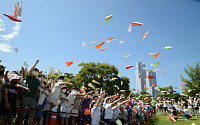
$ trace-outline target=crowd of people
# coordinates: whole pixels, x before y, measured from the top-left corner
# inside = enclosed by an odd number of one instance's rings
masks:
[[[171,114],[177,120],[179,116],[183,116],[187,119],[190,120],[193,114],[197,117],[200,101],[199,103],[200,98],[198,93],[195,98],[189,98],[189,101],[185,98],[181,98],[176,102],[175,100],[168,98],[151,98],[147,101],[143,101],[130,95],[126,98],[118,93],[113,95],[109,95],[106,91],[99,88],[98,89],[87,92],[83,89],[76,88],[70,81],[63,82],[64,78],[62,75],[58,78],[56,83],[54,83],[49,75],[45,83],[42,78],[41,71],[35,67],[38,64],[39,60],[36,60],[35,64],[31,68],[26,76],[27,69],[22,68],[21,72],[14,71],[10,72],[6,71],[4,66],[0,64],[0,101],[1,99],[0,108],[0,124],[3,125],[15,123],[17,125],[33,125],[37,124],[42,125],[54,125],[52,124],[61,125],[111,125],[138,125],[148,123],[150,123],[150,117],[161,114]],[[71,86],[70,89],[66,87],[66,85]]]

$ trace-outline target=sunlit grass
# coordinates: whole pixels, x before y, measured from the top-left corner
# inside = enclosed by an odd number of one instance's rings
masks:
[[[154,115],[154,117],[151,117],[151,123],[147,125],[174,125],[172,124],[177,125],[191,125],[193,123],[197,124],[195,125],[200,125],[200,118],[196,118],[194,115],[191,119],[192,120],[185,120],[186,118],[182,116],[183,117],[178,117],[178,119],[176,123],[168,119],[168,117],[164,115]]]

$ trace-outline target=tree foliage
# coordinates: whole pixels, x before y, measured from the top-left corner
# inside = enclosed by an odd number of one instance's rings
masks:
[[[185,72],[188,76],[188,80],[187,78],[183,78],[182,74],[181,77],[182,82],[184,82],[187,84],[184,86],[187,86],[187,90],[184,92],[190,96],[193,96],[194,97],[196,93],[199,93],[200,89],[200,71],[199,62],[197,62],[196,65],[196,67],[193,67],[188,64],[186,69],[185,67],[184,70]],[[191,91],[188,91],[189,90]]]
[[[114,92],[118,92],[121,90],[126,90],[125,95],[125,96],[129,94],[130,93],[129,86],[129,78],[125,77],[119,77],[118,74],[119,72],[117,68],[113,65],[111,65],[107,63],[96,63],[92,62],[88,63],[82,63],[78,65],[82,68],[76,76],[76,79],[75,77],[78,86],[80,87],[83,84],[81,83],[85,83],[85,84],[88,89],[88,83],[91,83],[97,88],[102,88],[107,91],[106,92],[110,94],[114,94]],[[100,85],[91,82],[94,80],[100,83]],[[119,87],[119,91],[115,86],[115,85]],[[111,79],[114,78],[118,78],[114,80]],[[123,84],[122,86],[121,82],[122,80]]]
[[[158,98],[159,97],[162,99],[166,97],[173,99],[175,99],[177,102],[180,96],[180,94],[178,93],[175,92],[177,91],[174,91],[172,86],[166,86],[162,88],[160,86],[158,90],[157,89],[158,94]],[[162,91],[167,91],[164,93],[160,92]]]

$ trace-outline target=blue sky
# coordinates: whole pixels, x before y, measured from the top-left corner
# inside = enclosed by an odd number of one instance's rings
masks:
[[[77,66],[82,62],[93,62],[108,63],[114,65],[122,72],[121,76],[127,76],[132,80],[131,84],[131,88],[136,88],[135,67],[127,70],[126,71],[125,66],[130,65],[134,65],[138,62],[144,62],[148,69],[156,69],[149,64],[160,62],[160,70],[156,71],[158,86],[172,85],[180,88],[180,74],[186,76],[184,72],[184,67],[188,64],[195,66],[196,62],[200,59],[200,52],[199,48],[200,44],[199,34],[200,24],[200,1],[196,0],[115,0],[103,0],[99,1],[95,0],[78,0],[74,1],[70,0],[54,0],[43,1],[39,0],[31,1],[23,1],[22,16],[22,22],[17,24],[1,14],[14,14],[14,5],[16,0],[0,1],[0,30],[2,26],[4,31],[0,31],[0,36],[4,36],[13,33],[7,40],[0,38],[0,50],[4,47],[7,52],[0,51],[0,57],[0,58],[7,67],[8,70],[18,70],[25,61],[32,66],[36,59],[41,59],[37,67],[44,71],[48,71],[50,66],[62,71],[77,74],[81,67]],[[96,49],[95,45],[89,45],[84,48],[81,46],[82,42],[106,42],[106,38],[117,38],[117,40],[103,45],[102,48],[109,48],[102,52]],[[131,33],[128,32],[129,22],[141,22],[144,26],[137,27],[133,27]],[[149,53],[157,53],[161,52],[158,59],[149,56]],[[65,62],[72,61],[75,63],[69,67],[66,67]],[[143,40],[141,36],[149,30],[150,32],[147,37]],[[173,46],[172,50],[164,50],[163,46]],[[110,21],[105,21],[105,16],[113,15]],[[120,40],[128,40],[128,42],[120,45],[118,42]],[[13,48],[18,48],[19,52],[16,54]],[[131,55],[129,58],[123,58],[127,55]],[[163,74],[166,70],[167,74]],[[6,44],[8,46],[1,46]]]

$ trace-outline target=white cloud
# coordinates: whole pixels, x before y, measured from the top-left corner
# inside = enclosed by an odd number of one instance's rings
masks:
[[[0,17],[0,23],[3,23],[4,22]]]
[[[3,39],[0,39],[1,40],[9,41],[10,40],[17,36],[18,36],[20,29],[20,23],[18,22],[16,22],[16,25],[12,28],[13,32],[6,35],[0,35],[0,37]]]
[[[4,22],[0,17],[0,31],[5,31],[4,23],[2,22]]]
[[[12,52],[11,47],[9,44],[5,43],[0,43],[0,51],[5,52],[7,53]]]

